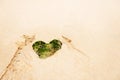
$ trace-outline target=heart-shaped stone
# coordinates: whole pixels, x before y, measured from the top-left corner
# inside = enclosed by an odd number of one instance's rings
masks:
[[[46,43],[42,41],[36,41],[35,44],[34,42],[32,46],[34,51],[35,51],[40,58],[46,58],[52,55],[57,51],[60,49],[61,49],[62,43],[60,40],[55,39],[53,40],[48,43]]]

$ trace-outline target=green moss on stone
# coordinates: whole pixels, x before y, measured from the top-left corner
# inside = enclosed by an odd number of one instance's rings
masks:
[[[55,39],[51,41],[49,42],[51,43],[46,43],[42,41],[36,41],[35,44],[34,42],[32,46],[34,51],[37,53],[40,58],[46,58],[52,55],[57,51],[60,49],[61,49],[62,43],[60,40]]]

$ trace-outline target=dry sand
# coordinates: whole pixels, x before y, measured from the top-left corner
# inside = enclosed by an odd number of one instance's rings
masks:
[[[53,1],[45,0],[38,0],[34,1],[30,0],[0,0],[0,37],[1,35],[0,42],[1,46],[0,47],[0,73],[2,73],[17,49],[17,45],[15,43],[23,40],[21,36],[25,34],[28,35],[37,35],[34,41],[38,40],[42,40],[48,42],[54,38],[59,39],[63,42],[62,50],[60,50],[54,55],[44,60],[38,58],[38,57],[33,51],[31,47],[32,43],[28,44],[27,46],[22,49],[21,53],[16,60],[19,62],[12,63],[17,70],[18,71],[14,72],[13,68],[8,71],[7,76],[2,80],[10,80],[13,78],[12,80],[120,80],[120,4],[120,0],[51,0]],[[75,47],[85,52],[87,57],[83,55],[74,49],[70,46],[62,39],[61,35],[63,35],[71,39]]]

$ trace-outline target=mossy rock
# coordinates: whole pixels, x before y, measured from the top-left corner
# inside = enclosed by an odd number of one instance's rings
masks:
[[[35,44],[34,42],[32,46],[34,51],[35,51],[40,58],[46,58],[52,55],[57,51],[60,49],[61,49],[62,45],[62,42],[59,40],[55,39],[51,41],[48,43],[43,42],[45,41],[36,41]]]

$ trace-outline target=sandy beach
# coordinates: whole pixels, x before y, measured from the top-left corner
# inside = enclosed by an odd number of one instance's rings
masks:
[[[15,69],[11,69],[6,75],[8,76],[2,80],[60,80],[119,80],[120,78],[120,21],[120,1],[118,0],[61,0],[38,0],[34,1],[30,0],[0,0],[0,37],[1,35],[0,42],[1,46],[0,47],[0,75],[3,72],[13,56],[17,48],[16,42],[20,42],[23,41],[22,35],[35,35],[35,40],[26,46],[21,50],[21,54],[17,58],[18,62],[13,63],[17,71],[12,73]],[[52,56],[46,59],[40,59],[35,53],[32,48],[33,42],[40,40],[47,42],[51,41],[53,39],[57,39],[61,40],[63,44],[61,49]],[[62,35],[72,40],[74,47],[84,52],[88,56],[86,56],[74,49],[62,38]]]

